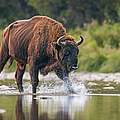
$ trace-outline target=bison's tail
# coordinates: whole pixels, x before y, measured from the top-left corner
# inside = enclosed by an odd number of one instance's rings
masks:
[[[1,73],[4,67],[10,56],[9,55],[8,45],[4,42],[6,41],[3,41],[3,42],[0,49],[0,73]]]
[[[7,27],[5,29],[3,33],[3,39],[0,50],[0,73],[1,73],[5,65],[9,59],[10,58],[11,59],[9,54],[9,47],[8,49],[9,37],[10,31],[12,28],[14,24],[13,22],[12,24],[11,24]],[[10,65],[9,66],[12,64],[12,60],[11,60],[10,61]]]

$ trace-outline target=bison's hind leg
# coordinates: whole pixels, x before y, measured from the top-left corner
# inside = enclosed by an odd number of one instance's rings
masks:
[[[24,74],[26,65],[24,64],[18,63],[17,61],[17,69],[15,75],[16,80],[19,91],[19,92],[23,92],[23,88],[22,84],[23,74]]]
[[[10,57],[9,55],[9,51],[7,46],[4,42],[4,44],[2,44],[0,51],[0,73],[1,73],[5,65]]]

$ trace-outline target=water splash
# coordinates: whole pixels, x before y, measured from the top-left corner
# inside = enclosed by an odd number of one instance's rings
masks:
[[[48,94],[46,95],[67,95],[71,94],[69,93],[65,90],[64,82],[60,81],[44,81],[40,83],[39,84],[37,90],[37,94],[41,95],[40,94],[44,95]],[[0,94],[11,95],[15,95],[19,94],[17,87],[13,82],[14,86],[13,84],[14,87],[11,87],[11,84],[10,86],[8,85],[0,85]],[[73,83],[72,86],[77,93],[78,94],[85,94],[87,90],[86,89],[85,85],[80,82],[76,82],[78,83]],[[22,94],[28,94],[32,93],[32,88],[31,84],[27,81],[25,81],[23,85],[24,89],[24,93]]]

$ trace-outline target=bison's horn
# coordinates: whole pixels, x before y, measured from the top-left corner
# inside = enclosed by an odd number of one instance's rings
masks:
[[[84,39],[81,35],[80,38],[81,39],[77,44],[78,47],[84,40]]]
[[[57,41],[57,44],[60,45],[65,45],[67,43],[64,41],[62,41],[65,36],[64,34],[63,36],[59,37]]]

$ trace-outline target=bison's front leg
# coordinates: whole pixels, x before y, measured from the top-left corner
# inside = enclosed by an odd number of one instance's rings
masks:
[[[38,85],[39,80],[38,77],[39,70],[37,65],[35,63],[31,62],[30,67],[30,74],[32,86],[32,92],[35,93],[36,93],[36,89]]]
[[[69,79],[68,73],[64,70],[60,68],[58,69],[56,69],[55,72],[58,77],[64,81],[65,85],[70,93],[76,93],[73,88],[72,85],[71,81]]]
[[[36,89],[38,85],[39,80],[38,77],[39,70],[38,70],[37,66],[32,66],[30,69],[30,74],[32,86],[32,92],[35,93],[36,93]]]
[[[23,73],[24,75],[26,65],[24,64],[18,63],[17,61],[17,69],[15,75],[16,80],[19,91],[19,92],[23,92],[23,88],[22,83]]]

